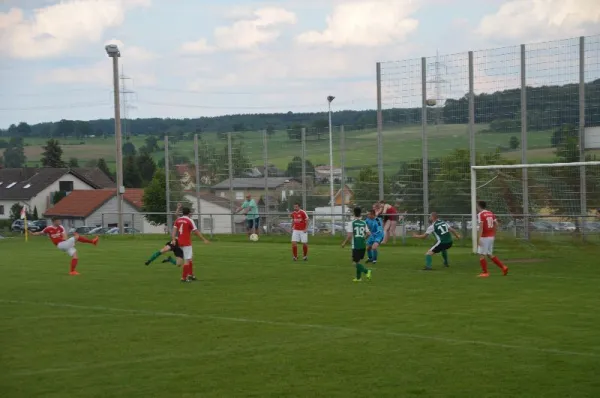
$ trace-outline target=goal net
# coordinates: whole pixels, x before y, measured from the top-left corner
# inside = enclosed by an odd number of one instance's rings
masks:
[[[486,201],[489,209],[495,213],[500,221],[501,231],[519,238],[528,239],[533,236],[554,235],[579,233],[581,236],[590,235],[600,236],[600,220],[595,213],[600,206],[600,161],[584,162],[535,164],[491,165],[471,166],[471,230],[473,241],[473,250],[477,250],[476,205],[479,200]]]

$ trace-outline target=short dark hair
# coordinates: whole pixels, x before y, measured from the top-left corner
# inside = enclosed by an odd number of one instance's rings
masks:
[[[360,217],[362,212],[362,211],[360,207],[356,207],[353,209],[353,213],[355,217]]]
[[[375,211],[372,209],[371,208],[368,212],[368,214],[375,214]]]
[[[298,207],[302,207],[301,203],[299,202],[295,202],[294,204],[300,206]]]
[[[56,216],[53,216],[51,219],[52,222],[60,220],[60,217]]]
[[[191,211],[189,207],[183,207],[182,212],[182,214],[186,216],[190,215]]]
[[[477,202],[479,207],[482,209],[486,209],[487,205],[488,204],[484,201],[482,200]]]

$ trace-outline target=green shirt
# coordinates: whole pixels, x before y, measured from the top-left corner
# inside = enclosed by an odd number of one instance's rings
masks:
[[[452,235],[450,231],[450,226],[445,222],[440,220],[436,220],[432,225],[430,225],[426,231],[426,234],[429,235],[433,234],[439,243],[449,244],[453,242]]]
[[[349,233],[352,233],[352,249],[366,249],[367,244],[366,243],[366,238],[369,231],[368,227],[365,221],[357,219],[351,222]]]
[[[258,207],[256,203],[253,199],[249,200],[244,201],[242,205],[242,209],[246,209],[249,208],[249,210],[246,214],[246,219],[249,220],[253,220],[260,217],[259,216]]]

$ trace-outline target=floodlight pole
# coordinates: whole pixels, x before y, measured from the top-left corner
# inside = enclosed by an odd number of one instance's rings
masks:
[[[111,57],[113,61],[113,84],[114,96],[115,130],[116,160],[117,192],[117,202],[118,224],[119,232],[122,236],[124,232],[123,215],[123,195],[125,191],[123,184],[122,148],[121,124],[120,107],[119,69],[118,62],[120,55],[117,45],[108,45],[105,48],[109,57]]]
[[[333,153],[332,122],[332,117],[331,104],[335,97],[333,96],[327,96],[328,104],[329,128],[329,154],[330,176],[330,201],[331,223],[331,232],[332,236],[335,236],[335,229],[334,214],[335,210],[334,193]]]

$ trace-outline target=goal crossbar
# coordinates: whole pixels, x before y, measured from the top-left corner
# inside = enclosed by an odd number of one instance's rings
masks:
[[[470,170],[471,178],[471,219],[472,245],[473,253],[477,253],[478,241],[477,243],[478,232],[477,211],[476,207],[477,197],[477,170],[490,170],[513,169],[547,168],[570,167],[600,166],[600,161],[589,161],[585,162],[555,163],[542,163],[520,164],[496,165],[489,165],[471,166]]]

